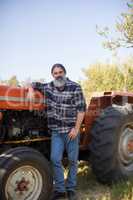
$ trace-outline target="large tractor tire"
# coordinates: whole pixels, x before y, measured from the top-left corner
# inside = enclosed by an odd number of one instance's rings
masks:
[[[91,132],[92,136],[92,140],[90,146],[91,159],[92,169],[97,178],[100,182],[110,184],[124,179],[125,180],[129,177],[133,176],[133,110],[132,105],[127,104],[124,106],[118,106],[116,105],[106,108],[96,120],[93,127]]]
[[[47,200],[51,197],[50,196],[52,188],[52,175],[48,161],[47,161],[41,153],[31,148],[27,147],[18,147],[10,149],[9,150],[0,155],[0,199],[3,200]]]

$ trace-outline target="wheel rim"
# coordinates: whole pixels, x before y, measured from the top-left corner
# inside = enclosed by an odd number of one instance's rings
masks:
[[[129,125],[127,125],[123,130],[121,137],[120,136],[119,149],[120,161],[124,168],[126,168],[126,170],[132,171],[133,169],[133,126]]]
[[[37,200],[39,197],[40,196],[43,185],[43,182],[42,177],[39,171],[35,168],[31,166],[27,165],[20,167],[13,171],[9,176],[6,183],[5,190],[5,194],[7,199],[20,200]]]

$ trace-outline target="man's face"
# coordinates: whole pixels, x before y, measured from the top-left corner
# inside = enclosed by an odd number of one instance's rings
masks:
[[[58,67],[55,67],[52,74],[55,79],[58,79],[58,77],[62,77],[66,75],[65,74],[62,68]]]
[[[65,75],[66,75],[63,69],[59,67],[55,67],[52,74],[54,78],[54,81],[53,82],[55,87],[61,90],[63,89],[66,83],[66,79],[67,80]]]

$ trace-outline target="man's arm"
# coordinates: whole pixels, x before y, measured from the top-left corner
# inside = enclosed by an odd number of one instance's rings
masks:
[[[30,86],[28,87],[28,91],[27,98],[31,99],[32,101],[34,99],[34,95],[35,93],[33,92],[37,91],[42,92],[40,93],[44,94],[44,84],[43,84],[39,82],[32,82]]]
[[[82,90],[80,86],[78,86],[75,91],[74,95],[75,103],[77,110],[77,116],[75,126],[76,127],[72,128],[69,134],[69,136],[72,140],[73,139],[78,135],[80,128],[81,125],[84,118],[85,113],[86,109],[86,104],[84,96]]]
[[[43,95],[44,93],[44,88],[46,84],[45,82],[45,84],[40,82],[33,82],[32,81],[31,86],[33,89],[38,91],[42,93]]]
[[[84,118],[85,112],[78,112],[77,117],[76,123],[74,128],[72,128],[69,134],[70,139],[74,139],[79,133],[80,127]]]
[[[28,89],[27,98],[31,100],[35,99],[34,98],[34,90],[32,86],[29,86]]]
[[[80,128],[84,118],[85,112],[78,112],[77,116],[76,125],[75,123],[75,128],[76,132],[79,132]]]

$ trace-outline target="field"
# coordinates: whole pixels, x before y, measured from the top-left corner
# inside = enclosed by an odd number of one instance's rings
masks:
[[[111,186],[103,185],[98,182],[95,177],[87,163],[83,162],[81,162],[80,164],[79,162],[78,177],[78,185],[77,190],[78,200],[133,200],[133,182],[132,180],[124,182],[120,182],[118,185],[118,183]]]

